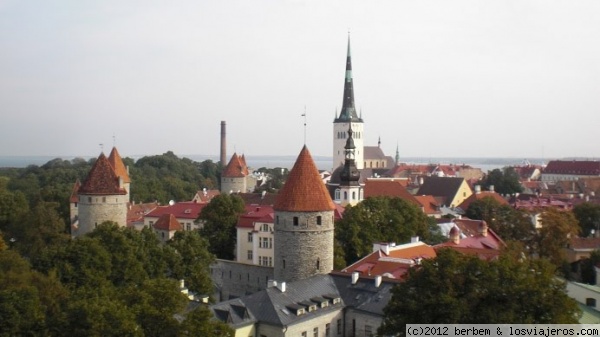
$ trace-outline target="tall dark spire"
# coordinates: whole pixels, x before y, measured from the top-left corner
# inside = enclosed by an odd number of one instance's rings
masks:
[[[345,148],[345,158],[344,167],[340,174],[340,186],[359,186],[360,173],[357,168],[355,162],[355,148],[354,141],[352,137],[353,132],[350,124],[348,132],[348,136]]]
[[[359,117],[356,112],[354,100],[353,83],[352,72],[351,57],[350,40],[350,36],[348,36],[347,58],[346,63],[346,70],[345,74],[344,87],[343,102],[341,111],[339,117],[334,120],[334,122],[362,122],[362,118]]]

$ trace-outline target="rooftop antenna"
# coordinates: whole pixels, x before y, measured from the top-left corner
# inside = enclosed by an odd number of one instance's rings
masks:
[[[306,129],[307,124],[306,119],[306,104],[304,107],[304,113],[300,116],[304,117],[304,145],[306,145],[306,131],[307,127]]]

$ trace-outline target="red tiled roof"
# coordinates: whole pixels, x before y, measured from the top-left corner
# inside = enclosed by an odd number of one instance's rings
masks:
[[[240,158],[237,154],[238,153],[234,153],[225,169],[224,170],[222,174],[222,177],[234,178],[237,177],[243,177],[247,176],[243,173],[248,170],[247,169]]]
[[[415,196],[415,198],[420,204],[423,209],[423,212],[428,215],[436,214],[440,214],[441,212],[439,209],[440,205],[436,199],[436,198],[430,195],[423,195],[421,196]]]
[[[70,203],[76,203],[79,201],[78,192],[79,189],[81,185],[79,178],[75,183],[71,194],[69,199]]]
[[[127,169],[122,160],[122,159],[117,150],[116,147],[114,147],[109,155],[108,160],[111,165],[113,168],[117,176],[122,178],[124,183],[129,183],[132,181],[131,180],[128,174]]]
[[[130,224],[136,222],[143,222],[144,216],[158,207],[158,203],[154,202],[152,203],[146,203],[130,204],[127,213],[127,223]]]
[[[578,237],[574,237],[570,239],[569,249],[576,250],[595,250],[600,249],[600,238],[595,237],[587,238]]]
[[[243,173],[245,176],[249,175],[249,173],[246,161],[245,156],[246,155],[242,154],[240,161],[242,165]]]
[[[91,169],[86,179],[79,189],[79,194],[92,195],[125,195],[127,191],[119,186],[119,180],[108,160],[102,152]]]
[[[256,205],[246,205],[246,209],[244,214],[240,215],[238,220],[237,227],[253,228],[255,222],[269,223],[273,223],[273,216],[274,212],[272,206]]]
[[[489,191],[480,191],[482,192],[475,193],[471,195],[461,203],[458,207],[459,207],[463,210],[467,210],[471,203],[475,201],[480,200],[486,197],[488,197],[492,198],[497,201],[502,205],[507,205],[509,204],[507,200],[505,199],[499,194],[495,192]]]
[[[190,219],[195,220],[199,215],[201,211],[207,204],[205,203],[183,202],[182,202],[171,205],[158,207],[151,212],[146,215],[148,217],[159,217],[165,214],[172,214],[178,219]]]
[[[554,160],[550,161],[544,169],[543,173],[550,174],[563,174],[586,175],[600,175],[600,161],[566,161]]]
[[[309,151],[305,145],[299,155],[290,173],[286,182],[280,191],[275,202],[274,209],[280,211],[302,212],[323,211],[335,210],[335,206],[324,184],[321,179],[315,164]]]
[[[367,179],[365,183],[364,190],[364,196],[365,198],[377,196],[382,196],[397,197],[403,199],[412,203],[418,206],[422,206],[412,194],[411,195],[405,187],[408,185],[408,180],[404,179]]]
[[[355,271],[365,275],[379,275],[396,279],[401,279],[406,272],[413,266],[417,264],[419,259],[424,259],[435,258],[437,255],[433,247],[421,242],[417,242],[391,247],[389,249],[389,253],[387,256],[382,249],[371,253],[362,259],[343,269],[342,272],[351,273]]]
[[[182,230],[181,224],[179,223],[173,214],[163,214],[157,221],[154,225],[153,224],[154,229],[160,230],[173,231],[178,231]]]

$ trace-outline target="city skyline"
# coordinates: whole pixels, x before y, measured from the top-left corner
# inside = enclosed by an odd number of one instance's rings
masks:
[[[306,113],[306,143],[314,156],[331,156],[333,121],[342,104],[347,37],[350,33],[356,106],[365,120],[365,144],[374,146],[381,137],[383,152],[393,157],[398,145],[401,157],[502,157],[523,158],[600,157],[596,140],[600,103],[596,97],[600,86],[600,23],[595,20],[600,4],[593,1],[506,1],[498,3],[474,1],[382,1],[378,2],[293,0],[277,2],[263,1],[181,1],[176,3],[104,1],[100,3],[0,1],[0,89],[2,120],[0,127],[0,156],[94,156],[116,145],[123,156],[159,154],[172,150],[176,155],[218,155],[221,121],[227,121],[227,154],[266,155],[296,155],[303,146]]]

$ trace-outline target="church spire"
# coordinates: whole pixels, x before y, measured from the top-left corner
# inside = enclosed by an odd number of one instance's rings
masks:
[[[350,36],[348,36],[347,56],[345,77],[344,84],[344,89],[342,109],[338,118],[336,118],[335,122],[362,122],[362,118],[359,118],[356,112],[354,100],[352,71],[351,58],[350,40]]]
[[[357,168],[355,162],[355,149],[356,149],[352,135],[353,135],[351,124],[347,132],[348,136],[346,143],[345,150],[345,157],[344,166],[340,174],[340,186],[359,186],[360,173]]]

